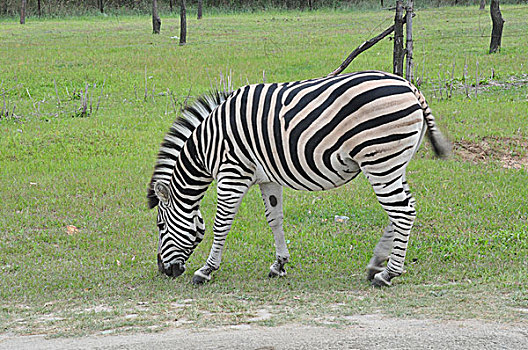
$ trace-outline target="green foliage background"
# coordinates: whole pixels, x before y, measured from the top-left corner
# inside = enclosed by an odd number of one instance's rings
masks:
[[[203,0],[204,11],[220,11],[280,9],[292,9],[305,10],[309,9],[309,0]],[[51,16],[97,14],[99,10],[99,0],[41,0],[41,10],[43,15]],[[393,6],[395,1],[391,0],[312,0],[313,9],[332,8],[338,9],[355,8],[377,8]],[[152,0],[104,0],[105,12],[111,14],[145,14],[150,13],[152,6]],[[481,0],[415,0],[415,7],[421,7],[463,5],[463,6],[478,5]],[[0,16],[17,16],[20,8],[20,0],[3,0],[0,4]],[[169,12],[171,2],[175,12],[179,12],[179,6],[180,0],[158,0],[158,5],[162,14]],[[27,0],[27,15],[32,16],[37,16],[37,0]],[[525,0],[501,0],[501,4],[522,4]],[[187,7],[196,8],[198,0],[186,0]]]

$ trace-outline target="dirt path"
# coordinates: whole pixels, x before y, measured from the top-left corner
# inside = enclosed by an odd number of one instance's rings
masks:
[[[471,321],[401,320],[385,318],[377,316],[356,316],[350,317],[351,326],[337,328],[291,325],[270,328],[245,325],[212,329],[174,329],[158,333],[122,335],[106,335],[77,338],[69,338],[47,339],[42,336],[15,336],[7,334],[0,335],[0,349],[12,350],[27,349],[106,349],[233,349],[237,350],[322,349],[492,349],[528,349],[528,328],[524,325],[517,325]]]

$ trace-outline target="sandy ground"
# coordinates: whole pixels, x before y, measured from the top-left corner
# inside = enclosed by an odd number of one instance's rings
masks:
[[[177,328],[157,333],[114,335],[100,335],[78,338],[60,338],[48,339],[44,336],[18,336],[7,334],[0,335],[0,349],[12,350],[25,349],[156,349],[231,349],[239,350],[320,349],[491,349],[528,350],[528,326],[519,324],[506,324],[475,321],[401,320],[374,315],[369,316],[353,316],[349,318],[351,325],[338,328],[295,325],[290,325],[275,327],[264,327],[244,325],[211,329],[185,329]]]

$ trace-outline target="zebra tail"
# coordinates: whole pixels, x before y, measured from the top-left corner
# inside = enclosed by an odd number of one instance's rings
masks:
[[[427,134],[433,148],[434,153],[439,157],[444,159],[449,158],[452,154],[452,145],[436,126],[435,119],[430,108],[421,92],[420,92],[413,86],[413,90],[415,94],[418,99],[423,111],[424,118],[427,125]]]

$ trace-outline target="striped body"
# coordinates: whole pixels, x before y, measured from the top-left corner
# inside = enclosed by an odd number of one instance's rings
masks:
[[[221,134],[214,140],[225,140],[236,156],[246,164],[251,164],[262,168],[268,180],[293,189],[314,191],[332,189],[345,183],[355,176],[363,163],[373,165],[369,160],[382,158],[400,151],[412,154],[424,129],[424,121],[420,104],[406,81],[379,73],[367,73],[283,84],[263,84],[247,86],[236,91],[206,122],[201,132],[205,134],[205,138],[221,130]],[[208,172],[215,178],[221,162],[213,154],[221,146],[215,141],[202,156]]]
[[[388,267],[376,272],[386,272],[377,278],[387,282],[402,272],[409,232],[415,217],[414,203],[405,180],[405,168],[419,146],[427,126],[437,154],[446,153],[447,147],[436,127],[427,104],[416,88],[402,78],[387,73],[371,71],[290,83],[249,85],[239,89],[228,96],[218,94],[212,98],[200,100],[187,115],[187,130],[181,125],[175,127],[182,136],[169,132],[162,147],[149,192],[151,208],[162,198],[158,211],[160,225],[160,270],[166,272],[176,263],[181,267],[194,248],[201,240],[204,232],[203,221],[199,212],[199,203],[208,186],[215,178],[218,182],[218,208],[214,228],[215,240],[207,263],[195,276],[208,279],[211,272],[219,267],[222,249],[233,219],[242,198],[251,185],[260,184],[266,208],[266,215],[274,234],[277,248],[277,269],[281,270],[289,256],[285,245],[282,227],[282,187],[312,191],[327,190],[343,185],[363,171],[371,183],[391,222],[379,245],[390,246],[377,255],[388,255],[387,249],[392,250]],[[160,183],[160,191],[155,191],[155,183]],[[169,142],[171,138],[179,142]]]

